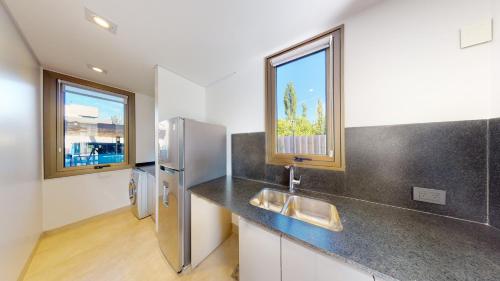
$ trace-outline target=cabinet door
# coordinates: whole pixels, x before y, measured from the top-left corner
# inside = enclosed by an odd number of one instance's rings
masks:
[[[281,281],[281,264],[280,235],[271,232],[261,227],[247,221],[240,217],[239,222],[239,281]]]
[[[283,237],[282,240],[282,281],[313,281],[317,280],[316,263],[316,253],[313,251],[288,239]]]
[[[286,238],[282,238],[282,281],[369,281],[373,281],[373,276],[358,269],[353,266],[333,257],[325,255],[321,253],[308,248]]]
[[[156,199],[155,192],[155,177],[152,175],[148,173],[147,176],[147,184],[148,204],[148,212],[151,216],[152,220],[155,221],[156,219],[156,202],[155,197]]]
[[[317,253],[317,260],[318,276],[317,281],[372,281],[374,280],[372,275],[361,270],[352,265],[333,257],[327,256],[321,253]]]
[[[193,268],[197,266],[217,248],[231,233],[231,214],[227,209],[223,208],[196,195],[191,193],[191,265]]]

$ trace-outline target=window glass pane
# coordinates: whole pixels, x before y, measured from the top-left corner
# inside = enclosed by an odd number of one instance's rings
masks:
[[[277,153],[303,154],[327,155],[326,118],[326,49],[312,54],[279,66],[276,69],[276,119]]]
[[[124,131],[125,105],[122,100],[118,99],[114,96],[98,92],[90,93],[93,91],[86,89],[78,89],[73,86],[63,85],[64,103],[64,167],[70,167],[102,164],[121,163],[125,161],[124,154]]]

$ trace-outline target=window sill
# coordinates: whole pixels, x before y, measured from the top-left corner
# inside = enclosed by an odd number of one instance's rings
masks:
[[[133,168],[135,166],[132,164],[128,164],[126,165],[118,165],[96,169],[93,168],[77,170],[61,171],[57,171],[53,173],[49,174],[46,172],[44,176],[44,179],[52,179],[66,177],[85,175],[90,174],[103,173],[111,171],[113,171],[129,169]]]
[[[339,166],[341,167],[336,166],[333,162],[329,165],[324,163],[320,163],[316,162],[315,164],[304,162],[299,162],[282,160],[274,159],[268,159],[265,164],[282,166],[289,165],[295,165],[296,167],[312,169],[327,170],[334,171],[345,172],[345,165]]]

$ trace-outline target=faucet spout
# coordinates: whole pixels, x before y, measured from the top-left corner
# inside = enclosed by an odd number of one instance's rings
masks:
[[[295,185],[300,185],[301,181],[301,177],[298,179],[295,178],[295,165],[292,164],[290,165],[285,166],[285,168],[289,169],[290,173],[289,174],[289,192],[292,193],[295,191]]]

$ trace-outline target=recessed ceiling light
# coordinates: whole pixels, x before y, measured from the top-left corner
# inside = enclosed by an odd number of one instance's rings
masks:
[[[111,26],[109,22],[102,18],[98,16],[94,16],[93,19],[94,22],[100,26],[106,29],[109,29]]]
[[[92,70],[96,72],[106,74],[107,72],[107,71],[99,67],[89,64],[88,63],[87,67]]]
[[[86,8],[85,9],[85,18],[90,22],[97,25],[102,28],[111,32],[115,34],[117,30],[117,25],[113,23],[113,22],[106,18],[101,16]]]

